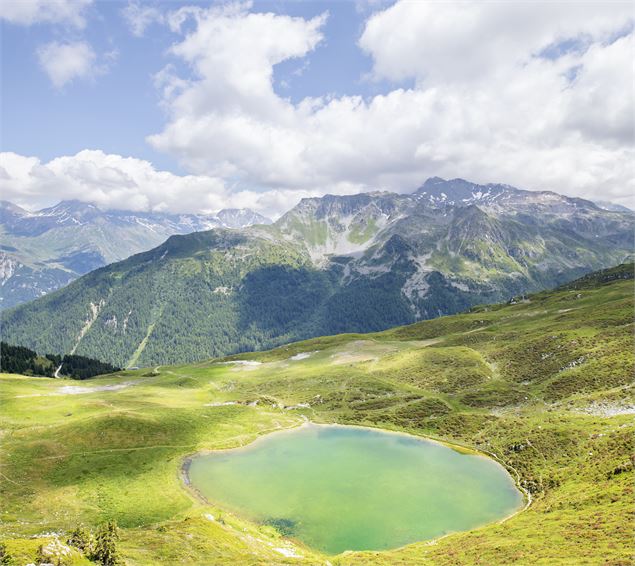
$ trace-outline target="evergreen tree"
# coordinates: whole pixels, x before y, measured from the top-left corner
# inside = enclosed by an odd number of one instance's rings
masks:
[[[0,371],[7,373],[53,377],[57,368],[61,366],[59,375],[76,379],[85,379],[99,375],[116,372],[121,369],[106,363],[87,357],[75,355],[66,355],[62,357],[57,355],[47,354],[41,357],[34,351],[28,348],[10,345],[4,342],[0,342]]]
[[[85,554],[89,554],[92,548],[92,536],[89,530],[82,526],[78,526],[71,532],[67,541],[67,544],[74,547],[78,549]]]
[[[119,530],[115,521],[110,520],[100,526],[95,536],[94,546],[92,550],[90,558],[103,566],[117,566],[123,564],[117,549],[116,544],[119,539]]]

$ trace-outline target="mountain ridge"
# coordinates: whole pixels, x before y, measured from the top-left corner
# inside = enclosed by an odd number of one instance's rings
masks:
[[[248,209],[224,209],[215,214],[182,214],[139,212],[120,210],[105,211],[92,204],[77,200],[67,200],[32,213],[8,201],[0,201],[0,234],[3,244],[0,248],[0,308],[6,308],[31,300],[67,284],[78,277],[94,269],[156,246],[172,234],[187,233],[218,227],[237,229],[256,223],[270,223],[270,220]]]
[[[587,272],[621,263],[633,255],[634,214],[604,211],[588,201],[551,194],[545,196],[502,186],[506,205],[463,202],[459,205],[384,192],[305,199],[271,225],[256,225],[239,230],[217,229],[172,237],[154,249],[94,271],[60,291],[3,314],[4,329],[13,342],[41,351],[64,354],[70,349],[121,366],[187,362],[208,357],[271,347],[293,340],[334,333],[374,331],[465,310],[475,304],[490,303],[565,283]]]

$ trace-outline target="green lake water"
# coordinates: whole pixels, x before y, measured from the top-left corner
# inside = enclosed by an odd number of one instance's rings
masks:
[[[208,500],[227,510],[258,523],[273,525],[286,536],[298,539],[310,547],[331,554],[349,550],[381,550],[399,547],[412,542],[435,538],[450,532],[467,530],[505,517],[522,507],[523,500],[510,475],[495,461],[480,455],[461,453],[439,443],[402,434],[390,433],[355,427],[308,425],[291,431],[267,435],[244,448],[196,456],[192,459],[189,469],[190,481]]]

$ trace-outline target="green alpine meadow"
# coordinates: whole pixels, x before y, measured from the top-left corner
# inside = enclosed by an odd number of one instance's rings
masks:
[[[635,566],[635,66],[635,15],[630,0],[550,0],[546,2],[463,0],[6,0],[0,4],[0,132],[0,566]]]
[[[341,334],[292,343],[276,349],[180,365],[162,365],[114,373],[82,381],[5,374],[1,376],[2,465],[0,478],[2,509],[0,528],[5,563],[28,564],[42,556],[57,564],[115,564],[104,559],[112,549],[116,560],[131,565],[178,564],[563,564],[629,564],[632,556],[634,399],[633,390],[633,263],[588,275],[554,290],[518,297],[508,303],[474,307],[467,312],[369,334]],[[399,529],[399,507],[390,503],[396,498],[442,502],[443,507],[402,506],[409,530]],[[356,508],[346,508],[347,489],[337,496],[344,477],[368,511],[355,518]],[[235,458],[254,458],[264,474],[248,461],[233,463]],[[299,492],[307,504],[293,503]],[[303,433],[314,440],[293,441]],[[386,520],[389,528],[372,530]],[[368,528],[355,531],[361,521]]]

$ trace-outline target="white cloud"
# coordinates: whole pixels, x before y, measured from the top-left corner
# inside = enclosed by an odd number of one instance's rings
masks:
[[[288,59],[305,56],[323,39],[320,30],[326,19],[325,15],[309,20],[269,14],[246,13],[244,5],[209,9],[180,10],[171,16],[173,27],[180,28],[185,17],[195,17],[197,29],[172,48],[172,53],[187,62],[198,81],[184,81],[170,74],[163,74],[163,92],[169,94],[165,101],[174,120],[162,134],[149,137],[155,147],[175,152],[195,171],[216,175],[246,177],[253,184],[265,184],[271,187],[282,185],[288,188],[303,177],[303,171],[299,169],[298,152],[304,151],[302,134],[298,129],[295,107],[275,94],[272,85],[273,65]],[[240,164],[234,158],[242,155]],[[254,171],[259,171],[258,175],[250,175]]]
[[[154,77],[168,118],[164,130],[147,138],[154,147],[178,157],[192,175],[182,176],[155,170],[149,162],[90,150],[44,163],[10,153],[0,182],[15,200],[38,202],[52,197],[89,199],[103,207],[194,211],[247,206],[271,216],[286,210],[302,196],[376,189],[411,191],[428,176],[463,177],[479,182],[503,182],[530,189],[549,189],[571,195],[635,205],[633,130],[634,100],[632,15],[620,4],[553,2],[526,7],[517,3],[400,2],[369,17],[358,44],[372,57],[374,78],[393,81],[413,80],[414,88],[401,88],[370,98],[352,96],[308,98],[296,104],[274,92],[274,65],[293,58],[306,65],[324,38],[327,14],[308,20],[282,15],[249,12],[250,4],[228,4],[207,9],[187,6],[163,15],[137,3],[125,9],[133,33],[142,34],[151,21],[162,21],[180,37],[169,52],[181,64],[168,65]],[[56,86],[100,72],[99,59],[87,43],[46,45],[40,52],[41,63]]]
[[[85,25],[84,13],[93,0],[6,0],[0,4],[0,18],[13,24],[28,26],[39,23],[67,24],[82,29]]]
[[[38,158],[22,156],[11,152],[0,153],[0,192],[3,198],[31,209],[55,203],[63,199],[77,199],[95,204],[105,209],[120,209],[140,211],[214,212],[224,208],[251,208],[266,215],[275,216],[285,209],[289,202],[294,203],[304,196],[317,196],[316,192],[271,190],[262,193],[248,190],[233,190],[221,179],[203,175],[188,175],[180,176],[164,171],[158,171],[147,161],[91,150],[84,150],[75,155],[56,158],[44,164]]]
[[[343,192],[373,188],[411,190],[429,175],[460,176],[482,182],[500,181],[531,189],[548,189],[586,198],[607,198],[633,205],[633,121],[632,15],[626,4],[553,2],[527,6],[516,3],[401,2],[369,17],[359,44],[374,59],[373,76],[393,80],[414,79],[416,86],[365,99],[358,97],[307,99],[296,105],[276,94],[272,86],[275,65],[283,60],[306,57],[321,42],[325,17],[310,20],[250,12],[243,6],[218,9],[182,8],[169,17],[173,29],[183,37],[170,51],[192,69],[190,77],[178,76],[168,67],[159,81],[169,119],[163,131],[147,138],[154,147],[178,156],[185,166],[196,173],[240,180],[243,184],[304,191]],[[580,49],[558,49],[563,40],[579,43]],[[183,25],[190,18],[194,25]]]
[[[373,56],[375,77],[396,80],[414,78],[425,84],[455,83],[464,85],[518,73],[531,57],[557,42],[574,39],[580,40],[583,44],[595,41],[604,41],[626,26],[633,17],[632,5],[626,2],[574,2],[556,1],[537,4],[529,2],[509,2],[421,1],[415,2],[401,1],[369,18],[359,42],[360,47]]]
[[[40,47],[37,51],[38,61],[55,87],[59,89],[68,83],[76,79],[92,78],[107,71],[109,66],[118,56],[118,52],[115,50],[105,54],[102,63],[97,63],[97,56],[90,44],[84,41],[62,43],[54,41]]]
[[[71,43],[61,43],[54,41],[40,47],[37,52],[38,59],[41,66],[48,76],[55,87],[60,88],[74,79],[88,76],[92,71],[96,56],[94,51],[88,43],[82,41]]]
[[[608,145],[613,144],[617,147],[632,144],[634,136],[634,94],[633,80],[635,76],[635,44],[633,33],[606,46],[598,44],[593,45],[585,55],[580,69],[575,79],[573,87],[566,93],[568,100],[564,121],[569,128],[588,138],[598,139]]]
[[[104,55],[104,63],[95,66],[97,58],[92,46],[85,41],[67,41],[52,41],[39,47],[36,53],[40,65],[47,74],[55,87],[60,88],[73,79],[99,75],[107,71],[109,65],[118,55],[118,51],[114,50]],[[36,24],[57,24],[82,29],[86,26],[85,12],[92,4],[94,0],[9,0],[0,4],[0,19],[14,24],[28,26]]]
[[[164,21],[163,14],[156,7],[144,5],[136,1],[134,2],[129,2],[127,6],[122,10],[122,15],[133,35],[137,37],[142,37],[149,26],[154,23],[160,23]]]

